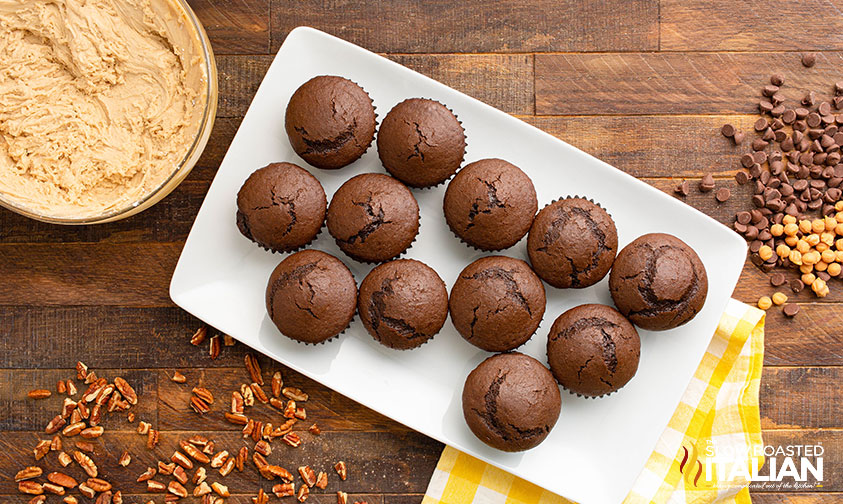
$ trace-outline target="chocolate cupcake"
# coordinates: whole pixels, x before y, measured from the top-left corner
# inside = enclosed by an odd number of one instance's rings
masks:
[[[419,231],[419,206],[411,191],[398,180],[383,174],[368,173],[355,176],[344,183],[334,194],[327,212],[327,228],[339,246],[349,257],[362,262],[381,262],[389,260],[404,252],[412,243]]]
[[[431,99],[412,98],[397,104],[385,117],[378,132],[377,144],[379,157],[388,172],[409,186],[421,188],[433,186],[444,182],[458,170],[463,160],[466,145],[464,131],[456,117],[447,107]]]
[[[270,318],[282,334],[294,340],[306,343],[319,343],[338,335],[348,327],[355,313],[357,289],[352,273],[338,258],[320,251],[309,249],[292,254],[283,260],[272,272],[266,288],[266,307]]]
[[[325,75],[312,78],[297,89],[289,101],[285,116],[285,127],[294,151],[311,165],[325,169],[336,169],[347,165],[361,157],[373,142],[376,124],[376,117],[372,101],[369,96],[360,86],[345,78]]]
[[[524,261],[504,256],[487,256],[479,259],[470,264],[461,272],[450,293],[449,305],[452,322],[459,333],[470,343],[484,350],[495,352],[512,350],[530,339],[538,327],[545,311],[546,299],[544,287],[541,281]]]
[[[471,372],[466,379],[462,395],[462,402],[464,417],[470,429],[481,441],[494,448],[509,452],[523,451],[539,445],[547,436],[557,421],[560,413],[561,401],[559,389],[548,369],[532,357],[516,352],[495,355],[486,359]]]
[[[607,212],[595,203],[580,197],[571,197],[553,202],[541,210],[535,218],[530,229],[527,244],[528,253],[532,267],[541,278],[551,285],[558,288],[583,288],[595,284],[604,277],[612,266],[617,250],[617,232],[614,222]]]
[[[243,235],[266,249],[276,252],[287,252],[295,250],[310,243],[316,236],[324,223],[327,203],[326,195],[319,181],[305,169],[290,163],[283,162],[271,164],[259,169],[250,175],[238,192],[236,220],[238,228]]]
[[[620,312],[641,328],[652,330],[665,330],[677,327],[693,319],[702,308],[706,299],[708,286],[706,270],[695,251],[684,242],[672,235],[660,233],[653,233],[641,236],[622,249],[614,263],[609,281],[611,295]]]
[[[363,324],[371,336],[380,343],[390,348],[404,350],[418,347],[433,337],[442,327],[447,317],[448,309],[448,296],[445,284],[434,270],[420,261],[409,259],[399,259],[382,264],[374,268],[361,283],[358,298],[358,311]]]
[[[537,201],[535,189],[529,177],[516,166],[501,159],[484,159],[469,164],[460,171],[448,185],[444,199],[443,207],[446,220],[452,231],[466,243],[478,249],[487,251],[505,249],[517,243],[529,230],[537,210]]]
[[[640,356],[640,343],[639,336],[634,326],[614,308],[599,304],[584,304],[566,311],[556,319],[549,332],[547,344],[547,356],[551,371],[559,384],[571,392],[588,397],[598,397],[616,391],[625,385],[636,374]]]

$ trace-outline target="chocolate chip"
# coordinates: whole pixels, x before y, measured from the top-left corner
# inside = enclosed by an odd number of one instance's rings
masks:
[[[784,113],[785,109],[784,105],[779,104],[773,107],[769,112],[771,116],[775,117],[779,117]]]
[[[783,313],[788,317],[793,317],[798,314],[799,310],[799,306],[794,303],[786,303],[783,308]],[[805,65],[808,66],[812,66],[813,62],[811,65]]]
[[[813,91],[809,91],[809,92],[805,94],[801,101],[802,104],[809,107],[814,105],[815,101],[815,95]],[[800,116],[803,117],[805,116]]]
[[[817,272],[816,275],[817,277],[825,282],[829,281],[831,277],[827,272],[823,271],[819,272]]]
[[[699,190],[702,192],[709,192],[715,188],[715,182],[713,176],[710,174],[705,174],[702,178],[699,184]]]
[[[836,96],[833,99],[834,108],[839,109],[843,108],[843,96]]]
[[[676,193],[682,196],[687,196],[689,193],[690,189],[690,185],[688,181],[681,181],[676,187],[674,191]]]
[[[720,131],[722,135],[728,138],[729,138],[733,137],[736,131],[735,127],[732,125],[727,123],[722,126]]]
[[[815,128],[821,124],[821,119],[820,115],[815,112],[810,112],[806,118],[806,122],[809,127]]]
[[[763,164],[767,161],[768,157],[766,153],[760,150],[753,153],[752,156],[754,163],[761,164]]]
[[[776,272],[771,276],[770,281],[772,286],[777,287],[781,286],[786,282],[786,278],[784,274],[780,272]]]
[[[794,279],[789,282],[789,285],[791,289],[794,293],[798,293],[800,292],[804,289],[804,285],[800,279]]]
[[[760,151],[767,147],[770,143],[760,138],[757,138],[753,140],[751,144],[751,148],[755,151]]]
[[[746,230],[744,233],[745,237],[749,240],[754,240],[758,237],[759,231],[757,227],[753,226],[747,226]]]
[[[839,81],[835,83],[834,88],[835,94],[839,94],[837,95],[843,94],[843,81]]]
[[[749,168],[755,162],[753,157],[752,154],[747,153],[742,156],[740,160],[741,163],[744,168]]]
[[[824,116],[827,115],[831,114],[831,107],[829,103],[827,102],[821,102],[818,106],[817,110],[819,114]]]
[[[787,137],[782,141],[780,142],[780,146],[783,152],[788,152],[794,149],[794,143],[792,138],[791,137]]]
[[[774,107],[773,104],[768,101],[761,100],[758,104],[758,106],[759,110],[763,113],[770,113]]]
[[[749,173],[752,178],[758,178],[761,176],[762,172],[761,166],[757,163],[753,163],[749,168]]]
[[[826,115],[823,115],[821,118],[822,123],[828,125],[835,123],[836,119],[834,115],[830,114]]]
[[[731,196],[731,191],[727,188],[721,188],[716,191],[716,192],[715,196],[717,201],[722,203],[723,202],[727,201]]]
[[[770,82],[775,86],[782,86],[784,83],[784,79],[783,75],[779,74],[772,74],[770,78]]]
[[[751,216],[750,212],[746,211],[741,211],[736,214],[736,218],[737,222],[742,224],[745,225],[749,224],[751,220]]]
[[[757,194],[752,197],[752,201],[753,205],[759,208],[764,207],[765,205],[765,201],[763,197],[763,196]]]
[[[775,131],[774,137],[775,141],[780,143],[785,141],[785,140],[789,138],[788,134],[783,130],[779,130]]]
[[[782,122],[786,124],[792,124],[796,119],[796,115],[795,111],[791,109],[787,109],[782,115]]]
[[[733,141],[735,145],[740,145],[743,141],[745,139],[745,135],[742,131],[737,131],[732,138]]]
[[[775,85],[766,85],[762,90],[762,95],[763,95],[767,97],[772,97],[775,93],[779,91],[779,87]]]
[[[796,131],[801,132],[806,130],[807,128],[807,124],[805,120],[798,120],[794,122],[792,128]]]
[[[735,176],[735,180],[739,185],[743,185],[749,182],[750,178],[748,173],[744,171],[738,171]]]
[[[803,53],[801,57],[801,61],[802,65],[809,68],[814,66],[816,62],[816,54],[811,52]]]
[[[764,117],[760,118],[754,123],[754,127],[755,131],[764,131],[768,126],[769,125],[767,120]]]

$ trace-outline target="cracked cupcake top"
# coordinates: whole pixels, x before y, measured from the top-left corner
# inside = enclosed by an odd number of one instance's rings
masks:
[[[466,145],[464,131],[461,124],[450,110],[438,102],[429,99],[413,98],[397,104],[385,117],[378,133],[377,145],[379,157],[387,171],[406,184],[413,187],[428,187],[442,183],[454,174],[459,168],[463,160]]]
[[[327,212],[327,227],[339,247],[352,258],[364,262],[381,262],[394,258],[406,250],[414,240],[419,230],[419,205],[409,189],[396,179],[382,174],[368,173],[355,176],[344,183],[334,194]]]
[[[446,221],[453,232],[468,244],[482,250],[498,250],[507,248],[518,242],[529,230],[537,210],[537,201],[535,189],[529,177],[517,167],[501,159],[484,159],[469,164],[460,171],[449,184],[445,194],[443,206]]]
[[[468,265],[460,274],[451,291],[449,305],[452,321],[458,332],[471,344],[488,351],[505,351],[514,349],[529,340],[538,327],[545,311],[546,298],[543,284],[526,262],[505,256],[488,256],[479,259]]]
[[[556,201],[548,205],[539,212],[533,222],[528,237],[527,248],[532,267],[539,276],[551,285],[558,288],[582,288],[590,286],[601,280],[611,268],[618,248],[616,227],[608,213],[599,206],[584,198],[572,197]]]
[[[257,170],[247,178],[237,195],[237,207],[236,220],[238,228],[243,235],[266,249],[278,252],[286,252],[295,250],[311,242],[319,232],[324,222],[327,204],[326,195],[319,181],[305,169],[290,163],[273,163]]]
[[[492,447],[509,452],[522,451],[535,447],[544,440],[558,420],[561,407],[561,399],[558,387],[548,369],[534,358],[517,352],[500,354],[487,358],[470,373],[465,382],[462,395],[463,414],[469,427],[480,440]]]
[[[347,165],[361,157],[373,142],[376,124],[376,115],[370,97],[360,86],[345,78],[327,75],[314,77],[298,88],[291,98],[286,110],[285,127],[291,143],[296,153],[312,165],[324,169],[336,169]]]
[[[309,249],[292,254],[283,260],[270,275],[266,290],[266,308],[270,318],[282,334],[297,341],[308,343],[317,343],[325,341],[341,333],[350,323],[355,312],[357,289],[353,276],[346,266],[337,258],[321,251]]]
[[[614,308],[598,304],[587,304],[575,307],[565,312],[556,319],[548,334],[547,355],[551,371],[558,382],[569,391],[588,397],[597,397],[616,391],[625,385],[636,374],[640,356],[640,342],[638,333],[632,324]]]
[[[620,312],[641,328],[653,330],[663,330],[675,328],[693,319],[702,308],[706,299],[708,286],[706,270],[695,251],[680,239],[668,234],[653,233],[641,236],[628,245],[619,253],[612,270],[609,283],[611,295]]]
[[[358,311],[364,326],[374,339],[387,347],[404,350],[418,347],[433,337],[441,329],[447,317],[448,309],[448,294],[444,283],[435,271],[420,261],[409,259],[400,259],[379,265],[368,274],[361,284],[358,299]]]

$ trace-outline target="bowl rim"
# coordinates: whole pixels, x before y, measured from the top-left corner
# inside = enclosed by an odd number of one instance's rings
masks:
[[[0,192],[0,206],[31,219],[52,224],[83,225],[105,223],[128,217],[148,208],[164,198],[178,186],[194,167],[206,144],[210,131],[213,127],[218,101],[218,77],[215,59],[210,40],[201,22],[186,0],[168,0],[175,6],[181,9],[193,28],[199,41],[206,74],[205,99],[200,125],[189,148],[170,174],[157,186],[143,197],[124,206],[97,215],[81,217],[61,217],[33,212],[25,206],[21,206],[6,198]]]

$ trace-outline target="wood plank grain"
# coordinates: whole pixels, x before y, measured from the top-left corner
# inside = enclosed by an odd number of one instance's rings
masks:
[[[797,2],[783,2],[776,4],[774,9],[768,11],[765,3],[751,1],[707,0],[692,2],[677,0],[662,0],[660,4],[660,50],[718,51],[723,50],[795,50],[802,51],[843,49],[843,19],[839,14],[843,4],[836,0],[805,0]]]
[[[798,315],[792,319],[785,317],[779,309],[768,310],[766,318],[765,337],[765,364],[776,365],[806,365],[839,366],[843,360],[843,311],[838,304],[800,304],[801,309]]]
[[[212,45],[214,52],[218,54],[268,53],[270,46],[269,17],[269,0],[187,0],[191,7],[204,26]]]
[[[76,379],[75,370],[65,369],[43,370],[21,370],[1,369],[0,374],[0,410],[6,412],[0,419],[0,433],[11,431],[42,431],[49,421],[60,413],[63,401],[67,396],[56,393],[56,384],[59,379],[72,379],[78,388],[78,393],[70,399],[79,400],[88,386]],[[100,377],[106,377],[111,383],[116,376],[124,377],[136,391],[138,396],[138,404],[130,408],[139,419],[158,424],[158,393],[159,373],[142,370],[120,369],[92,369]],[[107,431],[134,431],[137,424],[128,424],[126,414],[116,412],[105,416],[101,424]],[[50,390],[54,393],[50,398],[38,400],[29,399],[26,394],[37,387]]]
[[[186,384],[176,384],[169,379],[171,372],[162,369],[157,379],[160,387],[158,412],[159,425],[162,430],[228,430],[235,427],[224,418],[224,413],[229,410],[231,392],[240,390],[240,385],[251,382],[243,366],[239,368],[209,369],[200,368],[182,370],[187,379]],[[285,385],[299,388],[309,395],[308,401],[296,404],[306,409],[307,419],[296,424],[296,430],[304,430],[315,423],[324,431],[383,431],[400,432],[407,428],[304,376],[261,355],[264,378],[267,384],[262,388],[270,397],[269,379],[274,371],[281,371]],[[207,388],[214,394],[215,402],[210,412],[201,416],[194,413],[189,406],[192,387],[199,385]],[[273,407],[256,402],[254,407],[247,408],[247,415],[254,420],[273,423],[276,427],[285,421],[280,412]]]
[[[295,474],[297,466],[309,465],[316,471],[324,470],[328,475],[328,486],[324,491],[314,488],[314,493],[333,495],[340,489],[350,493],[423,493],[444,445],[418,433],[408,430],[399,433],[379,432],[359,432],[354,435],[327,432],[318,437],[303,432],[301,447],[292,448],[277,440],[272,443],[272,454],[266,459],[271,463],[280,464]],[[93,459],[99,467],[101,475],[119,489],[130,494],[144,493],[147,485],[134,481],[146,467],[155,465],[158,460],[168,460],[181,441],[196,432],[160,432],[160,445],[153,450],[146,449],[146,437],[130,433],[124,434],[107,432],[97,441]],[[17,486],[13,481],[14,474],[24,466],[34,462],[30,449],[44,436],[34,433],[7,432],[0,434],[0,495],[17,494]],[[248,469],[241,473],[235,470],[222,480],[214,469],[208,468],[208,482],[219,481],[228,486],[232,493],[254,494],[261,485],[267,490],[272,485],[260,477],[250,461]],[[248,446],[251,451],[255,443],[243,440],[239,431],[202,431],[203,435],[215,441],[216,449],[235,453],[243,446]],[[63,470],[57,462],[57,455],[53,452],[39,462],[45,472],[61,470],[80,480],[84,480],[83,473],[75,464]],[[344,460],[348,468],[348,478],[345,482],[339,480],[332,468],[338,460]],[[134,459],[128,468],[119,467],[117,460],[125,449]],[[170,478],[158,476],[157,480],[166,483]],[[296,474],[297,485],[302,481]]]
[[[0,285],[0,304],[69,305],[167,306],[172,304],[168,294],[168,284],[181,250],[181,244],[164,243],[140,244],[104,244],[56,244],[0,245],[0,267],[4,280]]]
[[[411,69],[423,74],[506,112],[513,114],[532,114],[534,109],[533,97],[533,56],[525,54],[453,55],[392,55],[386,54],[388,58]],[[380,112],[385,115],[388,111],[384,110]]]
[[[831,92],[833,84],[839,79],[838,69],[843,63],[843,52],[818,53],[816,66],[806,70],[801,64],[799,55],[792,53],[613,53],[591,54],[539,54],[535,55],[536,115],[596,114],[601,115],[632,114],[751,114],[756,112],[761,88],[769,82],[769,75],[774,72],[783,74],[786,85],[781,89],[787,104],[795,104],[808,89],[823,95]]]
[[[843,379],[843,368],[837,367],[766,367],[763,371],[760,389],[760,403],[761,425],[765,429],[843,428],[843,409],[837,399],[839,395],[839,385]]]
[[[512,0],[501,1],[487,0],[469,3],[428,0],[422,1],[364,2],[352,3],[307,1],[293,2],[273,0],[271,13],[272,47],[274,52],[293,28],[303,25],[315,27],[376,52],[494,52],[655,50],[658,42],[658,4],[644,0],[603,0],[588,2],[539,0],[528,7]]]

